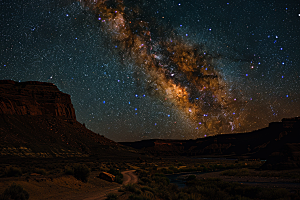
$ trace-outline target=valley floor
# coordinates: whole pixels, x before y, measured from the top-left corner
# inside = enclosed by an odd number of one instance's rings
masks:
[[[49,200],[60,200],[58,199],[67,200],[83,200],[81,199],[90,200],[96,200],[105,199],[108,193],[117,193],[121,185],[113,182],[113,183],[103,180],[102,180],[97,177],[100,172],[96,171],[92,171],[90,175],[88,182],[84,183],[76,179],[70,175],[65,175],[60,177],[52,178],[40,176],[20,177],[1,178],[0,183],[0,194],[10,185],[14,182],[15,183],[22,186],[30,195],[29,199],[34,200],[38,200],[42,199]],[[137,177],[134,173],[134,170],[130,170],[122,173],[124,177],[124,184],[133,183],[137,183]]]

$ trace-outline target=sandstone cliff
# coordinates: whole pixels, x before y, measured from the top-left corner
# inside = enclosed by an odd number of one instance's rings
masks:
[[[76,120],[75,111],[71,102],[70,95],[61,92],[54,84],[34,81],[24,82],[20,83],[8,80],[2,80],[0,83],[0,114],[19,115],[29,115],[33,116],[42,115],[48,115],[60,117],[71,120]]]
[[[125,155],[130,152],[123,146],[89,130],[83,125],[76,120],[75,111],[70,99],[70,95],[61,92],[56,86],[51,83],[35,82],[32,81],[19,83],[13,81],[0,81],[0,158],[25,157],[39,158],[76,157],[87,157],[94,156],[99,157],[108,156]]]

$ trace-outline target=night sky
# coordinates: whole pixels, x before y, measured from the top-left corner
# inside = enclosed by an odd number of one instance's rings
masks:
[[[1,28],[0,79],[7,79],[17,81],[40,81],[54,83],[62,91],[71,95],[71,99],[75,109],[77,120],[93,131],[116,141],[130,141],[154,138],[190,139],[219,134],[251,131],[268,126],[269,122],[278,121],[285,117],[295,117],[300,115],[300,2],[293,0],[260,1],[187,0],[183,1],[175,0],[141,0],[127,1],[115,0],[92,4],[88,2],[37,0],[29,0],[19,1],[1,0]]]

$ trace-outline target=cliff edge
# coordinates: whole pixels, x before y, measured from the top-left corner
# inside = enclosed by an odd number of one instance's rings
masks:
[[[60,117],[70,120],[76,120],[75,111],[71,102],[70,95],[64,93],[60,91],[55,85],[51,83],[39,82],[35,81],[23,82],[16,82],[8,80],[0,80],[0,114],[19,115],[29,115],[33,116],[42,115],[48,115]]]
[[[84,157],[96,156],[97,157],[108,157],[122,155],[129,153],[128,148],[123,146],[88,129],[76,120],[75,111],[71,102],[70,95],[61,92],[54,84],[34,81],[24,82],[16,82],[8,80],[0,80],[0,157],[5,158],[22,157],[26,158],[31,157],[31,158]]]

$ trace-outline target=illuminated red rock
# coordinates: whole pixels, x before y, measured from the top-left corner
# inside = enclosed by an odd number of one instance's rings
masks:
[[[48,115],[60,117],[71,120],[76,120],[75,111],[71,102],[70,95],[64,93],[60,91],[55,85],[51,83],[39,82],[35,81],[23,82],[20,83],[8,80],[2,80],[0,83],[0,114],[19,115],[30,115],[34,116],[41,115]]]
[[[112,157],[122,154],[122,156],[131,155],[123,146],[88,129],[76,120],[75,111],[71,102],[70,95],[61,92],[56,86],[51,83],[46,83],[33,81],[20,83],[8,80],[0,81],[0,159],[12,159],[16,157],[31,158],[57,158],[61,157],[68,158],[73,158],[101,157],[108,156]]]

